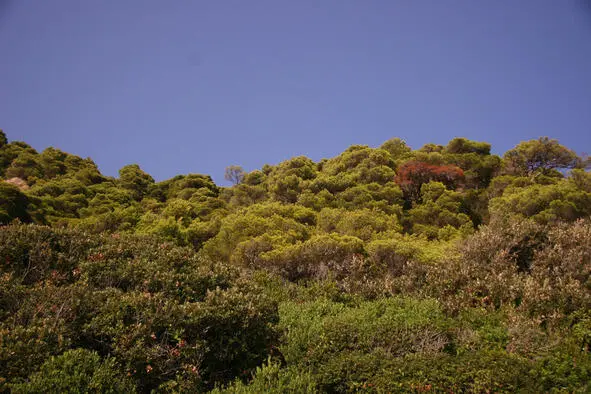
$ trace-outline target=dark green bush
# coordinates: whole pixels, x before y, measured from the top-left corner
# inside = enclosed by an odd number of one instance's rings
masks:
[[[241,277],[240,270],[199,258],[192,249],[175,246],[152,237],[123,235],[91,235],[75,230],[57,230],[46,227],[18,225],[0,228],[0,257],[2,273],[0,280],[0,384],[19,384],[52,356],[59,355],[71,348],[80,348],[95,351],[101,356],[111,355],[135,383],[139,391],[148,392],[159,387],[182,387],[190,391],[199,391],[246,376],[265,361],[278,341],[276,326],[278,319],[277,304],[263,294],[262,289]]]

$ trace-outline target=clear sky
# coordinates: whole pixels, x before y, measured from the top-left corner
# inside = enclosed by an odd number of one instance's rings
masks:
[[[0,0],[0,126],[11,140],[24,140],[40,151],[51,146],[94,160],[105,174],[114,176],[123,165],[137,163],[158,180],[189,172],[209,174],[222,184],[225,166],[236,164],[250,170],[303,154],[315,160],[336,155],[353,143],[377,146],[391,137],[401,137],[415,149],[428,142],[443,143],[456,136],[492,142],[494,151],[500,154],[523,140],[549,135],[579,152],[591,153],[591,8],[580,0],[99,0]]]

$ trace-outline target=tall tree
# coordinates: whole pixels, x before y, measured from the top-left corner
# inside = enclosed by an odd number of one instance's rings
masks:
[[[515,175],[530,176],[538,173],[546,175],[552,174],[553,170],[577,168],[583,164],[582,159],[573,151],[558,143],[557,140],[546,137],[542,137],[538,139],[526,141],[520,143],[514,148],[506,152],[504,156],[505,165],[508,172]]]

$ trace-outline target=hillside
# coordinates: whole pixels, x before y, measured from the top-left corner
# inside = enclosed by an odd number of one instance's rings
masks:
[[[247,173],[237,166],[227,167],[226,178],[235,185],[221,188],[207,175],[186,173],[158,183],[137,165],[123,166],[117,178],[103,176],[94,162],[50,147],[40,153],[24,142],[10,141],[0,132],[0,284],[0,391],[25,392],[100,391],[125,392],[296,392],[585,392],[591,389],[591,181],[588,159],[548,137],[522,142],[501,157],[491,153],[491,144],[456,137],[445,146],[429,144],[414,150],[396,137],[376,148],[356,144],[335,157],[315,162],[303,155]]]

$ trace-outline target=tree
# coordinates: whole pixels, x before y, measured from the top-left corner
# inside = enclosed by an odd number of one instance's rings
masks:
[[[394,160],[397,160],[405,158],[409,156],[412,150],[404,141],[399,138],[392,138],[382,144],[381,149],[388,151]]]
[[[131,191],[134,199],[141,200],[147,193],[150,186],[154,184],[154,179],[140,168],[138,164],[134,164],[125,166],[119,170],[120,179],[120,183],[122,187]]]
[[[430,153],[437,152],[442,152],[444,149],[445,148],[441,145],[432,143],[427,143],[429,144],[426,144],[419,149],[420,152]]]
[[[31,220],[29,213],[27,211],[29,204],[29,200],[25,194],[24,194],[15,186],[6,182],[0,181],[0,224],[7,224],[14,219],[19,219],[24,222],[30,222]]]
[[[491,147],[490,143],[473,141],[463,138],[453,138],[444,149],[445,153],[460,154],[471,153],[475,153],[483,155],[489,155]]]
[[[406,198],[411,201],[419,201],[421,197],[421,189],[422,185],[433,181],[441,182],[446,186],[453,189],[464,179],[464,173],[462,169],[453,165],[436,165],[413,160],[405,163],[399,168],[395,181],[402,189]]]
[[[589,187],[590,183],[584,171],[578,170],[573,178],[561,179],[558,183],[544,185],[540,184],[534,184],[522,187],[511,186],[505,189],[503,195],[490,200],[489,209],[492,218],[518,216],[529,218],[543,224],[564,221],[571,221],[591,215],[591,193]]]
[[[396,215],[389,215],[381,211],[366,209],[359,209],[352,211],[336,208],[325,208],[319,213],[318,220],[318,228],[326,233],[337,233],[343,235],[354,236],[364,241],[368,241],[378,234],[400,232],[402,228]]]
[[[233,165],[225,168],[225,174],[224,178],[227,180],[231,182],[235,185],[239,184],[243,181],[245,174],[244,170],[241,166]]]
[[[462,204],[462,197],[460,193],[454,191],[446,190],[445,186],[439,182],[430,182],[422,185],[421,190],[422,203],[416,205],[408,211],[408,216],[409,222],[412,226],[412,232],[416,234],[422,234],[426,236],[430,239],[449,239],[461,234],[465,234],[471,232],[473,226],[469,216],[461,212]]]
[[[5,174],[7,178],[11,178],[16,177],[24,180],[31,184],[35,182],[36,178],[41,178],[44,176],[43,169],[38,160],[39,155],[27,152],[23,152],[15,158],[7,169]]]
[[[0,176],[5,176],[6,169],[11,165],[11,163],[21,155],[26,153],[35,156],[38,154],[32,147],[27,144],[23,142],[18,141],[14,141],[4,145],[0,149]]]
[[[516,175],[520,175],[531,176],[537,173],[545,175],[551,175],[553,170],[577,168],[582,165],[583,161],[575,152],[558,143],[558,141],[547,137],[542,137],[538,139],[526,141],[520,143],[514,148],[506,152],[504,156],[505,164],[509,173]]]
[[[2,129],[0,129],[0,148],[1,148],[7,144],[8,142],[6,135]]]

